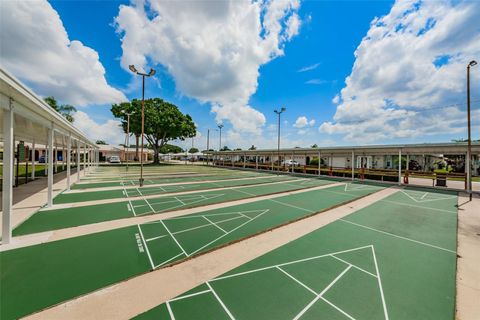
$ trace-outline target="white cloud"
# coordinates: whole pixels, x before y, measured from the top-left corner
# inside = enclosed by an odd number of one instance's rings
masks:
[[[36,92],[44,96],[53,95],[60,101],[80,106],[91,104],[104,104],[126,100],[123,93],[109,85],[105,78],[105,70],[99,59],[98,53],[93,49],[83,45],[80,41],[70,40],[61,20],[58,14],[47,1],[0,1],[0,11],[2,12],[0,22],[0,50],[1,62],[5,68],[21,79],[28,82]]]
[[[125,69],[130,64],[146,67],[149,62],[162,64],[174,78],[177,90],[186,95],[211,104],[217,121],[227,120],[231,122],[234,130],[241,132],[256,132],[265,124],[265,116],[248,104],[250,96],[256,92],[260,66],[283,54],[283,48],[286,42],[298,33],[301,22],[297,13],[300,4],[298,0],[252,2],[248,1],[156,1],[148,0],[120,6],[119,14],[116,18],[117,31],[121,34],[123,54],[120,62]]]
[[[326,81],[321,79],[311,79],[305,82],[307,84],[320,85],[326,83]]]
[[[77,111],[74,115],[74,126],[76,127],[86,134],[90,139],[94,141],[99,140],[105,140],[107,143],[115,145],[122,144],[125,142],[125,134],[121,126],[121,122],[117,120],[112,119],[108,120],[102,124],[96,122],[86,113],[82,111]],[[133,143],[131,140],[131,144]]]
[[[296,72],[300,72],[298,73],[304,72],[314,70],[320,65],[320,63],[316,63],[308,66],[303,67]]]
[[[340,101],[340,97],[338,93],[332,100],[333,105],[334,104],[338,104]]]
[[[439,107],[465,101],[465,71],[467,63],[472,59],[480,57],[480,34],[478,24],[480,17],[480,2],[446,1],[397,1],[388,15],[373,20],[370,29],[355,52],[356,59],[351,74],[346,78],[345,85],[340,94],[334,98],[333,102],[338,104],[334,121],[323,123],[320,127],[321,132],[344,135],[344,139],[359,142],[368,142],[401,138],[414,138],[428,135],[463,132],[463,121],[465,117],[458,107],[427,110],[431,107]],[[480,72],[472,73],[473,81],[480,81]]]
[[[296,128],[304,128],[308,126],[312,126],[315,124],[315,120],[314,119],[308,120],[307,117],[303,116],[299,116],[301,117],[298,117],[294,125],[292,125]]]

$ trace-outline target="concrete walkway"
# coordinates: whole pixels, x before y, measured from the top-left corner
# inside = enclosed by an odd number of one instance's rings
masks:
[[[457,252],[458,256],[457,263],[457,298],[456,305],[457,309],[456,320],[476,320],[480,319],[480,195],[474,195],[473,201],[470,202],[467,194],[460,194],[458,201],[459,208],[458,211],[458,245]]]
[[[21,185],[13,189],[12,227],[14,228],[27,219],[47,203],[47,194],[48,190],[47,181],[47,177],[41,177],[27,184]],[[54,197],[67,188],[66,170],[53,175],[53,195]],[[71,169],[71,184],[76,180],[76,169]],[[2,229],[2,222],[0,218],[0,234]],[[84,173],[82,168],[79,175],[82,177]],[[1,209],[2,198],[0,196],[0,207]],[[1,210],[0,215],[4,213]]]

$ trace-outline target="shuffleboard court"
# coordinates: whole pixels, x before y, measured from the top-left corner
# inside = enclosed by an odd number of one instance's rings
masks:
[[[160,178],[152,177],[145,180],[144,183],[146,185],[169,183],[192,182],[208,180],[214,180],[212,181],[234,179],[247,178],[267,176],[274,176],[271,174],[253,174],[249,173],[241,174],[231,174],[231,173],[227,175],[225,174],[221,175],[217,174],[201,175],[197,175],[186,177],[178,177]],[[130,186],[138,186],[139,184],[138,179],[133,179],[132,177],[128,179],[117,179],[120,181],[100,181],[96,180],[91,182],[86,183],[83,180],[82,183],[76,184],[71,187],[72,190],[83,189],[91,189],[109,187],[117,187],[122,186],[126,187]]]
[[[0,257],[3,267],[1,271],[1,303],[4,307],[1,311],[1,319],[14,319],[115,283],[170,263],[256,234],[353,200],[382,189],[382,187],[354,184],[347,186],[338,186],[289,195],[269,200],[263,200],[252,203],[207,211],[187,216],[163,220],[162,222],[137,225],[64,240],[1,252]]]
[[[227,273],[209,281],[137,317],[138,320],[151,319],[351,319],[363,320],[384,319],[414,319],[451,320],[455,316],[456,241],[457,195],[450,193],[439,193],[414,190],[408,188],[399,192],[268,253]]]
[[[91,191],[64,193],[60,194],[54,198],[54,204],[60,204],[98,200],[121,198],[139,197],[143,196],[181,192],[188,191],[230,187],[282,181],[294,180],[294,178],[287,176],[268,176],[255,179],[223,180],[212,182],[202,182],[200,181],[196,183],[176,185],[170,185],[151,187],[132,187],[121,189],[98,191]]]
[[[192,193],[192,194],[172,196],[163,196],[147,199],[123,201],[112,203],[83,206],[79,207],[56,209],[44,209],[39,211],[16,228],[13,233],[16,236],[83,225],[119,219],[183,209],[249,198],[271,194],[308,188],[329,184],[331,181],[319,179],[305,179],[303,180],[289,180],[279,184],[271,184],[256,186],[248,186],[240,188],[232,189],[227,188],[220,191],[209,191]]]

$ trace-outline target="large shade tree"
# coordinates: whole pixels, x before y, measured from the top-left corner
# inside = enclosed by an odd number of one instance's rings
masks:
[[[159,164],[159,152],[170,140],[185,140],[196,135],[196,127],[191,117],[187,114],[183,114],[175,105],[158,98],[154,98],[145,100],[145,127],[144,125],[145,139],[154,151],[154,163]],[[122,120],[122,126],[125,132],[127,128],[127,118],[126,113],[133,113],[130,118],[130,132],[136,135],[137,141],[141,134],[141,100],[134,99],[130,102],[112,105],[111,110],[114,116]]]
[[[56,111],[58,112],[70,122],[73,123],[74,119],[72,113],[74,113],[77,111],[75,107],[71,105],[67,104],[64,104],[60,105],[53,96],[49,96],[49,97],[44,98],[44,101],[51,107]]]

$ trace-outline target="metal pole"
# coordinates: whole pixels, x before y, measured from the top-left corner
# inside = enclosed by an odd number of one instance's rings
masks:
[[[77,182],[81,181],[80,180],[80,144],[78,140],[77,140],[76,144],[77,144],[76,158],[77,158],[76,164],[77,166]]]
[[[70,165],[71,167],[71,154],[70,156],[71,150],[71,134],[69,134],[67,142],[67,155],[66,153],[67,159],[67,190],[70,190],[70,186],[71,182],[70,180],[71,170]]]
[[[127,138],[126,145],[126,154],[125,152],[126,160],[126,171],[128,172],[129,157],[128,154],[130,145],[129,144],[129,133],[130,135],[129,128],[130,118],[130,114],[127,114],[127,135],[126,140]]]
[[[318,151],[318,174],[320,177],[321,173],[321,153],[322,152]]]
[[[144,146],[144,97],[145,79],[145,75],[142,75],[142,94],[141,115],[141,153],[140,164],[141,166],[139,183],[140,187],[142,187],[144,182],[143,175],[143,166]]]
[[[206,161],[208,167],[209,164],[209,141],[210,129],[207,129],[207,156]]]
[[[467,159],[466,163],[467,183],[467,192],[469,195],[470,202],[472,199],[472,193],[471,170],[471,118],[470,91],[470,66],[472,63],[471,61],[467,67],[467,116],[468,136]]]
[[[35,178],[35,139],[32,144],[32,169],[31,176],[32,182]]]
[[[53,162],[54,164],[53,155],[54,157],[53,151],[53,147],[54,133],[53,122],[52,125],[48,133],[48,191],[47,193],[48,197],[48,201],[47,206],[50,207],[53,205]]]
[[[402,175],[401,170],[402,166],[401,161],[401,155],[402,157],[401,149],[399,149],[399,157],[398,174],[398,180],[399,178],[398,184],[402,185],[402,178],[401,180]]]
[[[352,164],[351,162],[352,168],[352,174],[351,178],[353,182],[354,180],[354,176],[355,170],[354,172],[355,166],[355,155],[353,149],[352,151]]]

